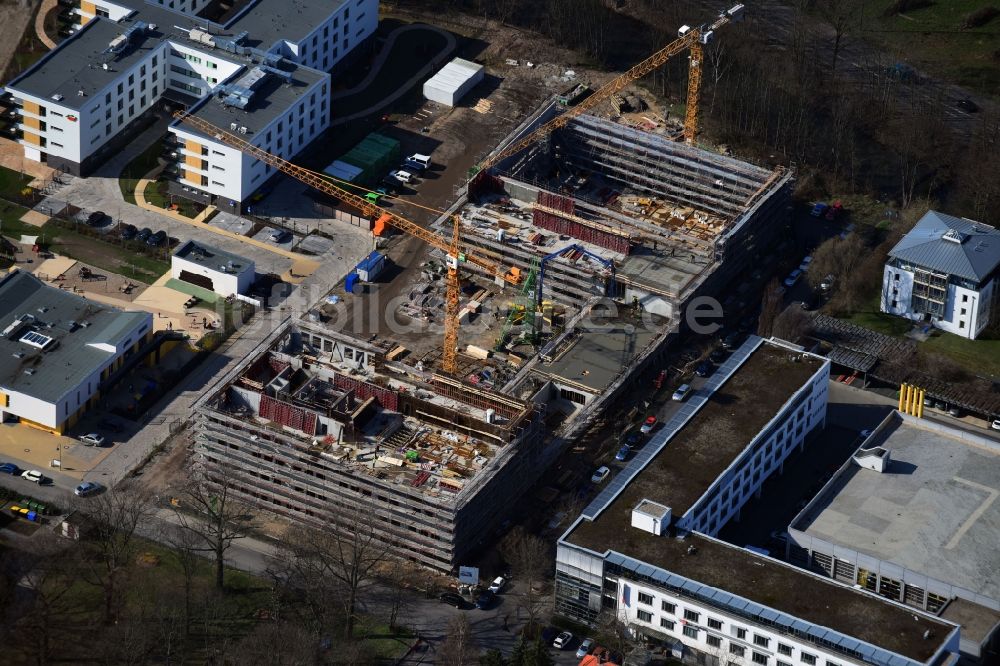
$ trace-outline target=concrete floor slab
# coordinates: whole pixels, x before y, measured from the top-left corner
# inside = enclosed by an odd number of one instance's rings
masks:
[[[209,226],[220,228],[235,234],[246,236],[249,232],[253,225],[251,221],[236,215],[220,211],[208,222]]]
[[[300,243],[297,249],[317,255],[322,255],[334,249],[334,240],[314,234],[311,234],[304,237]]]
[[[272,234],[276,233],[280,231],[277,227],[266,226],[251,237],[255,240],[273,245],[274,247],[283,249],[289,251],[300,241],[302,237],[285,231],[282,242],[275,242],[272,238]]]

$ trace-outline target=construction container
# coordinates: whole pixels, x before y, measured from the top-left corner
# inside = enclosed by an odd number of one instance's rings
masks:
[[[373,133],[368,135],[347,153],[341,156],[338,161],[360,170],[358,174],[350,181],[365,185],[373,185],[381,180],[386,173],[397,166],[401,158],[401,148],[398,141],[389,137],[377,133]]]
[[[455,105],[474,87],[484,78],[484,66],[459,58],[455,58],[424,84],[423,93],[426,99],[451,107]]]
[[[338,159],[326,167],[322,172],[339,180],[350,182],[354,182],[357,178],[363,174],[363,169]]]
[[[370,255],[360,262],[355,268],[355,272],[360,280],[366,282],[371,282],[375,280],[385,267],[386,257],[381,252],[373,251]]]

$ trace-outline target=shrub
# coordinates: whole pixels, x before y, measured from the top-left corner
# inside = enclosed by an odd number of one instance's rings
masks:
[[[985,6],[970,13],[965,16],[960,27],[962,29],[971,29],[980,27],[988,23],[997,16],[1000,15],[1000,9],[994,6]]]

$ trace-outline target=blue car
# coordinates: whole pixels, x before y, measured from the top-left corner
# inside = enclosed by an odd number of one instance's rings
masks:
[[[628,435],[625,440],[625,444],[631,447],[633,447],[639,444],[642,438],[641,432],[634,431]]]
[[[484,610],[490,607],[494,602],[496,595],[488,589],[483,591],[476,601],[476,607],[481,610]]]
[[[21,470],[14,464],[12,463],[5,463],[0,466],[0,473],[4,473],[12,475],[19,475]]]
[[[615,457],[616,461],[624,461],[630,453],[630,446],[624,443],[618,451]]]

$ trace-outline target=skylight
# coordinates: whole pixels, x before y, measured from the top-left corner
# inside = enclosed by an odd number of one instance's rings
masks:
[[[20,339],[21,342],[40,349],[44,349],[53,342],[53,338],[34,331],[29,331],[23,335]]]

